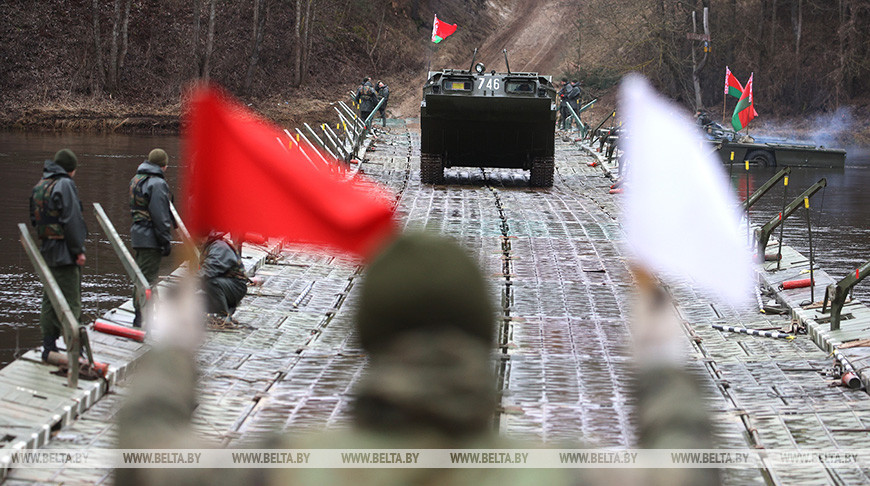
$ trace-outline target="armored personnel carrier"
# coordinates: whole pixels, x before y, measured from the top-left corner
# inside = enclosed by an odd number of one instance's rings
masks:
[[[530,171],[530,185],[534,187],[549,187],[553,185],[554,165],[554,133],[556,113],[556,91],[552,84],[551,77],[530,73],[511,72],[505,55],[507,73],[487,72],[483,63],[472,63],[473,70],[450,69],[431,71],[424,87],[421,108],[421,182],[429,184],[443,183],[445,167],[485,167],[518,168]]]

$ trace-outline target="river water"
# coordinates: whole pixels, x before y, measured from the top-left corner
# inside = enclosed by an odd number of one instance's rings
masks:
[[[60,148],[69,147],[78,155],[80,165],[75,178],[82,199],[89,231],[87,246],[88,259],[83,276],[83,321],[88,322],[129,298],[131,287],[122,267],[95,219],[92,202],[101,203],[121,235],[129,241],[128,184],[138,165],[153,147],[165,148],[170,157],[170,170],[166,173],[170,186],[177,195],[179,184],[180,138],[175,136],[108,135],[0,132],[0,190],[0,204],[8,209],[0,217],[0,368],[22,353],[41,344],[38,326],[41,286],[19,241],[17,223],[29,223],[28,200],[32,188],[41,175],[43,161]],[[812,199],[812,217],[814,253],[821,267],[837,278],[842,277],[870,258],[870,152],[852,150],[845,169],[794,169],[790,178],[789,193],[791,199],[823,176],[827,178],[828,187]],[[784,241],[808,255],[807,227],[802,209],[787,221]],[[757,204],[750,215],[754,224],[762,223],[779,212],[782,202],[782,189],[776,189]],[[774,174],[776,169],[753,169],[750,173],[750,191]],[[735,165],[732,179],[741,192],[745,186],[745,172]],[[870,302],[870,280],[856,287],[855,296]],[[177,264],[171,258],[164,260],[161,276],[167,274]]]
[[[824,177],[828,185],[810,198],[810,224],[809,229],[803,205],[786,220],[783,242],[809,257],[810,229],[812,233],[813,255],[819,266],[836,280],[853,273],[861,265],[870,259],[870,151],[857,149],[849,151],[845,169],[822,169],[794,168],[789,178],[786,199],[790,202],[810,186]],[[783,186],[781,182],[755,205],[750,212],[750,218],[754,225],[762,225],[780,213],[783,202]],[[750,170],[750,192],[777,172],[776,168]],[[734,165],[732,179],[742,200],[745,196],[745,170],[740,166]],[[853,295],[865,302],[870,302],[870,278],[855,286]],[[780,232],[778,227],[771,237],[779,240]],[[818,302],[823,299],[823,294],[814,296]]]
[[[85,219],[90,234],[86,244],[87,262],[83,272],[82,296],[83,322],[92,322],[94,318],[127,300],[133,291],[125,272],[94,216],[93,202],[101,204],[128,245],[130,224],[128,182],[151,149],[160,147],[167,151],[170,161],[167,179],[173,192],[177,193],[180,155],[180,139],[176,136],[150,136],[4,132],[0,132],[0,204],[7,209],[0,216],[0,368],[27,350],[42,345],[38,326],[42,287],[19,240],[18,222],[29,224],[29,198],[33,186],[41,178],[43,162],[61,148],[71,148],[77,155],[79,163],[75,178],[83,204]],[[176,264],[169,258],[164,260],[161,275],[168,273]]]

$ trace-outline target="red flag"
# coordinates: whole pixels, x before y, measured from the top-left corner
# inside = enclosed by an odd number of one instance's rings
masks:
[[[739,131],[746,127],[751,120],[758,116],[754,106],[754,99],[752,94],[753,74],[750,77],[735,108],[732,118],[732,125],[735,131]]]
[[[204,88],[196,93],[188,108],[185,146],[187,159],[187,218],[191,232],[201,236],[212,230],[227,231],[236,234],[255,233],[294,242],[319,244],[365,256],[369,255],[387,240],[396,229],[391,202],[395,200],[387,190],[360,178],[348,180],[338,171],[329,170],[309,149],[310,162],[295,144],[290,148],[275,139],[284,139],[282,132],[214,88]]]
[[[730,69],[726,65],[725,84],[724,95],[730,95],[736,98],[740,98],[742,94],[744,88],[736,77],[731,73]]]
[[[436,44],[440,42],[455,32],[457,28],[457,24],[449,24],[438,20],[437,15],[435,15],[434,19],[432,36],[431,41]]]

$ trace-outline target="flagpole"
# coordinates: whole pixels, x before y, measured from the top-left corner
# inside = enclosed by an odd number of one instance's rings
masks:
[[[753,80],[754,72],[752,72],[750,76],[750,105],[748,105],[754,109],[754,97],[751,90],[752,86],[751,85],[751,81]],[[746,132],[747,138],[749,135],[749,131],[748,124],[749,124],[747,121]]]
[[[726,70],[725,83],[723,97],[723,126],[726,122],[726,110],[727,104],[726,102],[729,88],[728,85],[728,74],[730,71],[727,65]]]

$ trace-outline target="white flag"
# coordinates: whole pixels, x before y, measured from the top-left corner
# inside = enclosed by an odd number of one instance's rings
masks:
[[[722,164],[689,116],[673,103],[657,94],[642,76],[634,74],[625,77],[620,88],[621,109],[625,116],[624,159],[627,163],[624,216],[626,234],[638,263],[657,274],[674,274],[693,280],[701,287],[730,303],[740,305],[752,296],[754,274],[751,256],[746,245],[746,234],[740,231],[738,201],[728,181]]]

